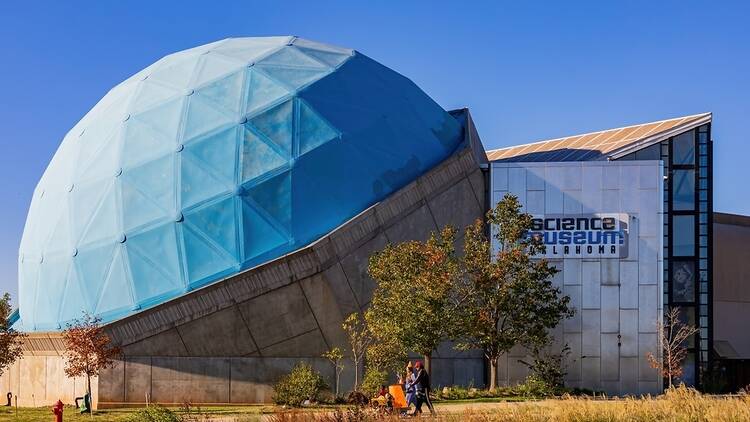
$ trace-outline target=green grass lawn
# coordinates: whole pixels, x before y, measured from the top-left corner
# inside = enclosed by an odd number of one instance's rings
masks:
[[[196,421],[202,420],[202,416],[209,415],[213,417],[236,417],[241,421],[259,421],[261,414],[274,412],[272,406],[227,406],[225,407],[192,408],[189,415],[194,416]],[[86,414],[80,414],[73,406],[66,406],[64,410],[64,421],[78,421],[115,422],[126,421],[131,414],[137,410],[130,408],[97,410],[93,416]],[[32,408],[19,408],[16,415],[16,408],[0,407],[0,421],[36,422],[53,421],[54,417],[50,407]],[[181,416],[188,416],[184,409],[171,408]]]

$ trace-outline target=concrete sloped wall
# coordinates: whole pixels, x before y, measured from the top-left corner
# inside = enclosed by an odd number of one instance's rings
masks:
[[[123,347],[124,357],[116,366],[102,373],[99,380],[99,405],[103,407],[144,403],[147,397],[151,402],[206,404],[268,402],[271,398],[272,384],[299,361],[308,361],[333,384],[333,369],[320,355],[333,346],[346,347],[346,336],[340,324],[350,313],[362,311],[368,306],[375,284],[366,273],[369,256],[387,244],[412,239],[426,239],[430,233],[448,224],[462,228],[482,216],[486,208],[485,177],[475,149],[481,146],[469,118],[466,146],[424,175],[308,247],[109,325],[108,332]],[[445,344],[434,354],[433,385],[484,384],[484,364],[481,352],[457,352]],[[351,389],[354,380],[353,367],[348,361],[341,382],[342,392]]]

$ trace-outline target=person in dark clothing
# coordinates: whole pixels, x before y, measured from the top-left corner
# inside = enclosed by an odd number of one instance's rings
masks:
[[[417,361],[415,365],[416,375],[415,380],[413,381],[416,391],[416,407],[414,415],[421,414],[422,410],[421,407],[425,403],[433,416],[435,412],[429,396],[431,387],[430,386],[430,378],[421,361]]]

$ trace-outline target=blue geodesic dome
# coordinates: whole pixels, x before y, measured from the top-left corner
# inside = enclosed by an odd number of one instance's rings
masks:
[[[20,325],[27,330],[57,329],[87,310],[109,322],[309,244],[432,167],[454,151],[461,139],[461,125],[408,79],[354,51],[291,37],[229,39],[169,55],[116,86],[66,135],[34,192],[20,247],[19,264]]]

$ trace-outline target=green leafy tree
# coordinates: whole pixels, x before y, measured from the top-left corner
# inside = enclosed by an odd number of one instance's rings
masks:
[[[359,387],[359,373],[361,364],[363,361],[368,348],[372,343],[373,340],[368,329],[366,322],[358,312],[349,315],[342,324],[342,327],[349,337],[350,353],[354,366],[355,374],[354,387],[354,391],[357,391]]]
[[[367,365],[367,369],[374,369],[383,372],[397,374],[403,369],[408,359],[407,352],[399,341],[385,338],[381,338],[368,347],[366,355]]]
[[[26,335],[13,329],[10,327],[9,318],[12,312],[11,301],[11,296],[6,292],[0,299],[0,375],[11,365],[22,356],[23,352],[22,347],[24,339]]]
[[[368,272],[377,284],[370,306],[365,315],[370,331],[383,343],[400,345],[397,350],[412,351],[424,355],[426,370],[430,370],[432,353],[442,341],[450,337],[452,333],[454,304],[451,295],[459,270],[458,260],[455,256],[454,245],[456,230],[447,225],[440,233],[433,233],[427,242],[410,241],[388,246],[370,258]]]
[[[339,347],[335,347],[330,350],[324,353],[322,357],[328,360],[332,365],[334,369],[335,379],[335,394],[337,398],[339,394],[340,376],[344,369],[343,360],[344,355],[342,351]]]
[[[282,377],[274,386],[273,401],[277,404],[295,406],[301,406],[307,400],[313,402],[317,401],[319,393],[323,390],[328,388],[322,376],[308,364],[304,362],[299,362],[291,371],[290,373]]]
[[[534,348],[549,343],[549,330],[575,313],[569,305],[570,298],[561,294],[560,290],[552,285],[551,278],[558,271],[544,259],[535,259],[535,255],[544,252],[542,240],[527,235],[532,226],[532,216],[521,212],[521,205],[516,197],[508,194],[487,215],[487,223],[491,226],[498,251],[493,255],[491,244],[486,234],[487,226],[480,220],[467,228],[465,234],[464,267],[465,273],[457,287],[460,302],[462,335],[457,345],[460,349],[483,349],[491,367],[490,389],[496,388],[498,358],[517,344]]]

